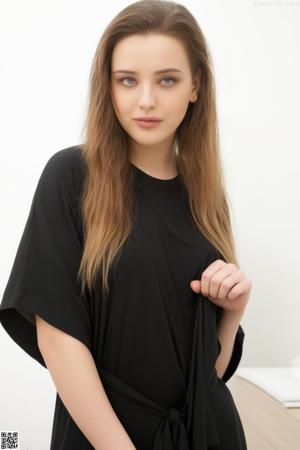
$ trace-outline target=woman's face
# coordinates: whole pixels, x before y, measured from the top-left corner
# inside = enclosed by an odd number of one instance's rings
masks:
[[[194,85],[187,55],[185,49],[179,40],[162,34],[153,34],[148,36],[132,35],[123,39],[115,46],[112,56],[112,76],[111,81],[113,106],[117,117],[121,125],[135,143],[146,145],[154,145],[163,142],[172,142],[177,128],[184,118],[190,101],[195,101],[198,85]],[[142,128],[135,119],[141,116],[154,116],[162,120],[155,128]],[[177,69],[160,73],[156,73],[164,69]]]

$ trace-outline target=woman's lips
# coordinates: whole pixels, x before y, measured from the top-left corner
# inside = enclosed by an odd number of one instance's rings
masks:
[[[143,120],[135,119],[139,126],[141,126],[143,128],[152,128],[158,126],[161,122],[161,120]]]

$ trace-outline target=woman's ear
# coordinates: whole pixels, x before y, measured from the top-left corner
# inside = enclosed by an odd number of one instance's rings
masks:
[[[193,78],[193,86],[191,96],[192,100],[190,101],[196,101],[198,97],[200,89],[201,81],[201,71],[199,68]]]

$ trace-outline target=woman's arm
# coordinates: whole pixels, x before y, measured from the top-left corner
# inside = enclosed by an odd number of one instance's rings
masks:
[[[136,450],[126,431],[112,408],[104,389],[92,355],[89,350],[83,343],[53,326],[36,315],[36,322],[39,347],[61,399],[73,419],[79,428],[96,450]]]
[[[235,340],[236,334],[240,324],[241,319],[244,314],[245,310],[235,312],[227,310],[223,310],[222,315],[219,320],[218,329],[218,338],[220,342],[221,346],[221,351],[216,361],[215,366],[217,373],[218,377],[222,378],[227,368],[231,358]]]

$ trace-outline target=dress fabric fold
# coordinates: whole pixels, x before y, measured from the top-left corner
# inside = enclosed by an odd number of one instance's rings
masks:
[[[211,360],[210,368],[206,371],[201,356],[205,351],[205,342],[209,339],[213,342],[213,334],[209,331],[214,329],[214,325],[209,323],[212,319],[209,313],[207,302],[204,297],[199,294],[203,298],[198,300],[194,329],[192,355],[190,363],[190,374],[185,403],[179,408],[173,408],[167,409],[138,392],[111,374],[101,366],[99,371],[103,384],[124,396],[128,396],[151,413],[161,417],[161,422],[156,431],[153,442],[153,450],[189,450],[194,449],[205,450],[210,446],[219,445],[219,438],[214,416],[209,399],[211,393],[219,381],[213,363],[215,352],[211,352],[208,356]],[[191,445],[187,436],[191,435]]]

